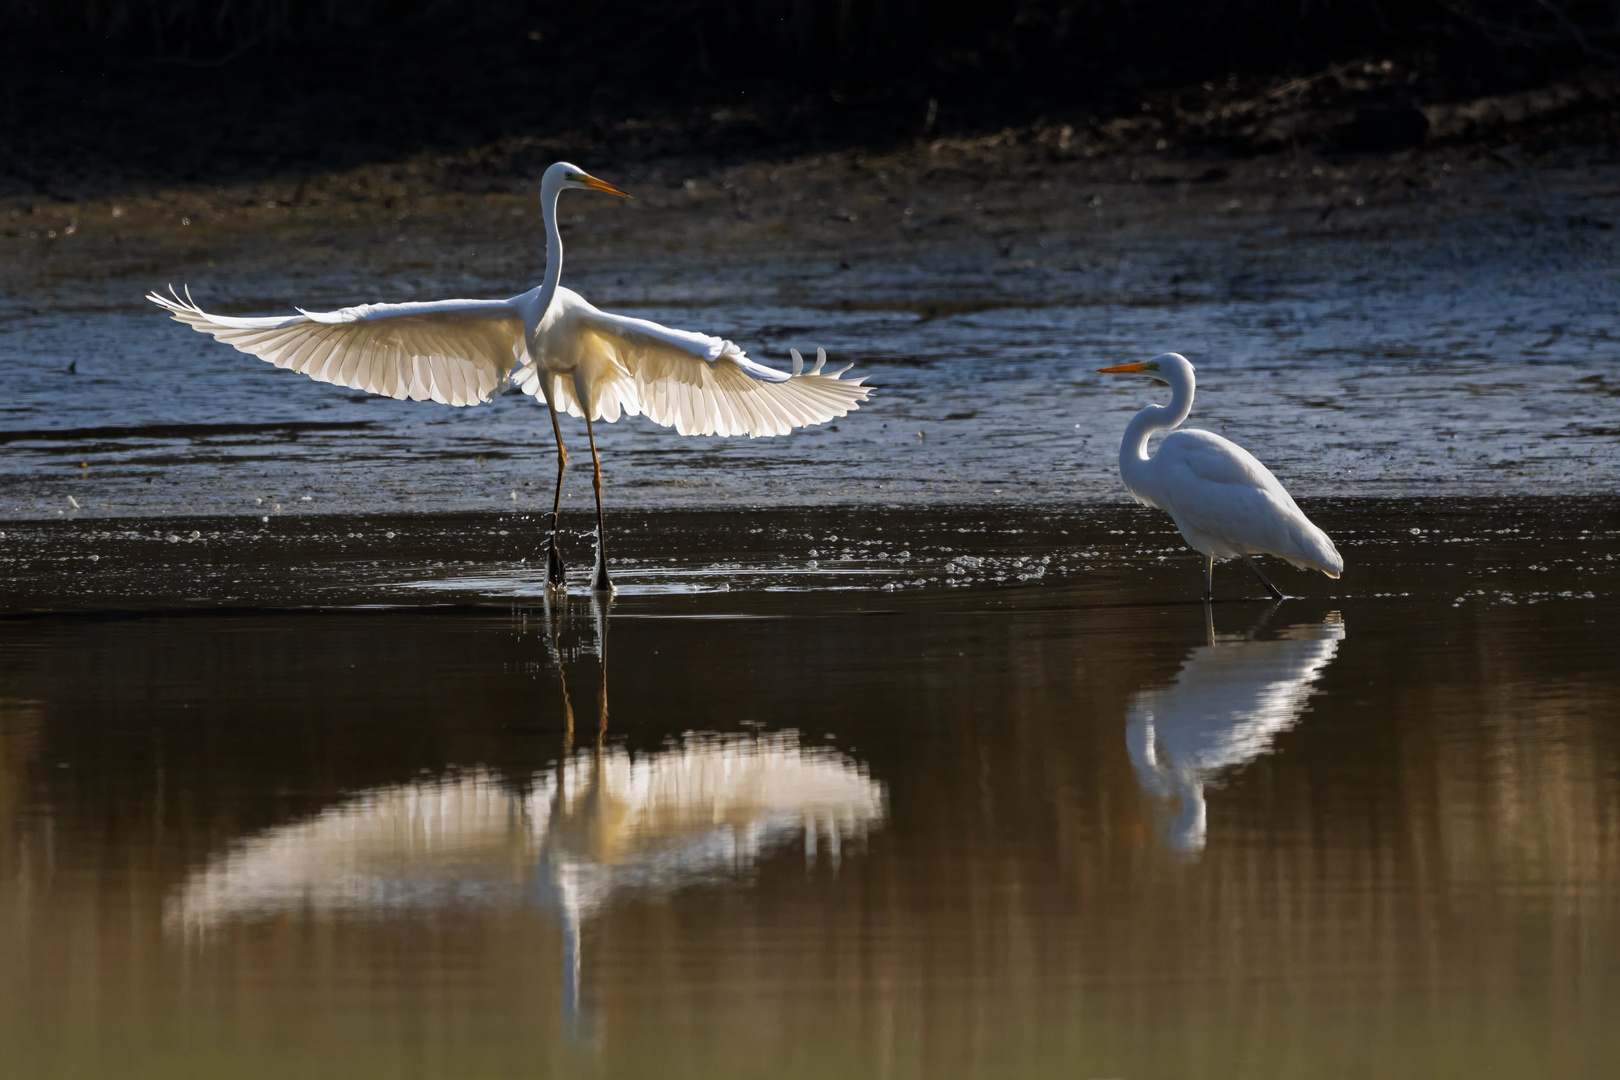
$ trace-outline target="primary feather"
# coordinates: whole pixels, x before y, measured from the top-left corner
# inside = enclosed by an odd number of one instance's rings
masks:
[[[244,318],[212,314],[171,292],[171,297],[153,292],[146,298],[171,313],[173,318],[240,350],[319,381],[400,399],[430,400],[461,407],[486,402],[505,386],[512,372],[526,353],[524,329],[519,310],[506,300],[452,300],[421,303],[361,305],[328,312],[269,317]]]

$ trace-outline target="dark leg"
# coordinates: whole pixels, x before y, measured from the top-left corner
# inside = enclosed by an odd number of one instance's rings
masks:
[[[1204,570],[1204,582],[1203,601],[1208,602],[1213,600],[1213,555],[1207,555]]]
[[[561,490],[567,458],[560,432],[560,427],[555,409],[548,397],[547,404],[557,444],[557,473],[551,529],[547,542],[547,577],[549,586],[561,588],[566,587],[566,573],[557,544],[557,532],[559,527]]]
[[[1285,599],[1284,594],[1278,590],[1250,557],[1244,555],[1244,560],[1250,567],[1274,599]]]
[[[599,456],[594,441],[594,435],[588,410],[586,416],[587,430],[593,461],[594,472],[593,480],[596,502],[598,528],[596,562],[592,585],[593,591],[611,593],[614,589],[607,570],[607,557],[605,551],[605,526],[602,505],[602,483]]]

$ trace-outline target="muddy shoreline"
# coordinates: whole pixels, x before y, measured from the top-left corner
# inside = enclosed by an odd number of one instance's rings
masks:
[[[610,557],[623,605],[668,595],[691,596],[694,603],[770,605],[772,596],[796,597],[792,603],[869,606],[896,592],[972,597],[968,604],[1196,602],[1201,584],[1200,563],[1163,513],[1134,506],[1068,504],[987,512],[984,507],[769,509],[610,513]],[[535,606],[545,603],[544,514],[282,515],[266,521],[219,518],[8,523],[0,540],[0,609],[11,615],[44,612],[276,611],[380,606],[444,610]],[[1613,553],[1620,530],[1620,500],[1599,497],[1546,499],[1306,500],[1303,509],[1335,538],[1351,568],[1340,582],[1278,566],[1276,580],[1290,594],[1315,598],[1400,596],[1457,602],[1459,594],[1490,602],[1613,593],[1620,570]],[[578,511],[565,514],[561,537],[573,591],[583,596],[594,549],[593,521]],[[1225,602],[1259,596],[1245,568],[1234,563],[1217,571],[1217,594]]]

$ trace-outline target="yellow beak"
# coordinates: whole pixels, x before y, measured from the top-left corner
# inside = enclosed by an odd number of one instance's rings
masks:
[[[634,198],[630,194],[593,176],[587,174],[584,178],[583,183],[586,188],[610,194],[629,199]]]
[[[1119,374],[1134,373],[1140,373],[1148,369],[1149,365],[1145,362],[1118,365],[1099,369],[1097,373]]]

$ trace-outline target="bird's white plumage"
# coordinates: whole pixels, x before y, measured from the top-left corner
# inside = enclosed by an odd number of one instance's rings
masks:
[[[513,382],[547,404],[557,443],[558,469],[547,558],[549,584],[562,587],[567,579],[556,542],[566,459],[556,409],[586,419],[594,472],[598,541],[593,590],[612,591],[607,565],[600,461],[590,423],[595,420],[616,421],[622,414],[643,415],[682,434],[773,436],[847,415],[870,395],[862,379],[840,380],[841,370],[823,374],[824,352],[808,373],[796,351],[791,374],[755,363],[730,341],[599,310],[560,283],[563,250],[555,212],[560,191],[573,188],[629,195],[564,161],[547,168],[540,191],[546,239],[546,271],[540,286],[507,300],[453,300],[423,303],[362,305],[331,312],[260,318],[221,316],[203,311],[189,296],[150,294],[147,298],[180,321],[238,349],[321,381],[389,396],[464,406],[486,402]]]
[[[1147,454],[1147,439],[1156,431],[1177,427],[1190,413],[1195,386],[1192,364],[1173,352],[1154,359],[1155,369],[1142,371],[1172,386],[1170,406],[1149,405],[1134,417],[1122,441],[1119,458],[1121,477],[1135,499],[1168,512],[1189,545],[1207,557],[1226,559],[1258,554],[1272,554],[1302,569],[1314,569],[1336,579],[1343,570],[1343,561],[1329,537],[1306,517],[1270,470],[1239,445],[1207,430],[1177,430],[1166,436],[1153,456]]]
[[[521,313],[509,301],[453,300],[423,303],[361,305],[328,312],[257,318],[223,316],[206,312],[189,299],[153,293],[147,298],[172,314],[173,318],[240,350],[317,380],[399,399],[430,400],[461,407],[485,402],[506,386],[509,376],[527,354]]]
[[[1316,569],[1336,578],[1342,569],[1342,560],[1325,534],[1308,520],[1273,474],[1242,447],[1210,431],[1181,429],[1165,437],[1153,459],[1160,477],[1159,498],[1193,548],[1223,559],[1258,553],[1272,554],[1302,569]]]
[[[522,390],[574,415],[613,422],[623,413],[642,415],[681,434],[772,436],[846,415],[870,395],[861,378],[842,380],[839,372],[804,371],[797,356],[791,374],[756,363],[728,340],[602,311],[559,284],[563,249],[555,220],[556,196],[567,187],[611,189],[564,162],[548,168],[540,191],[547,234],[547,270],[542,285],[508,300],[452,300],[418,303],[361,305],[333,311],[261,318],[224,316],[205,312],[186,295],[152,293],[147,297],[178,320],[242,351],[321,381],[384,395],[463,406],[483,403],[515,381]]]
[[[819,363],[811,372],[791,375],[753,362],[732,342],[713,336],[669,328],[650,321],[602,311],[571,290],[559,287],[532,339],[529,357],[515,377],[523,392],[544,398],[573,415],[615,421],[622,412],[644,416],[681,434],[770,436],[786,434],[797,427],[825,422],[857,409],[869,392],[860,379],[842,380],[837,373],[821,374]]]

